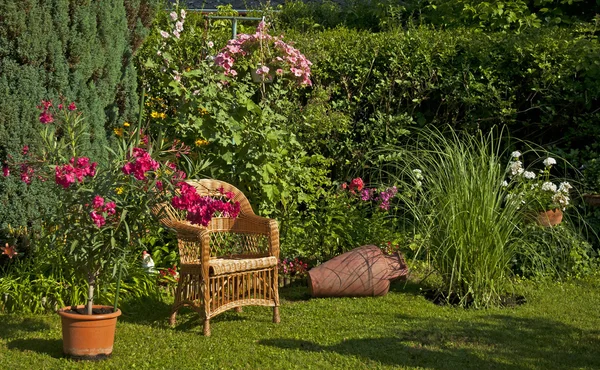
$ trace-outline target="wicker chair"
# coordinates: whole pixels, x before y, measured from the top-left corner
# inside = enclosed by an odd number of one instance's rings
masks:
[[[235,307],[240,312],[242,306],[250,305],[273,306],[273,323],[280,322],[279,311],[278,278],[277,266],[279,255],[279,234],[277,221],[255,215],[245,195],[230,184],[215,180],[205,179],[187,181],[197,189],[199,195],[220,196],[222,191],[234,193],[233,200],[240,203],[241,209],[237,218],[219,217],[213,218],[207,227],[192,225],[170,207],[165,207],[161,220],[165,225],[175,230],[177,234],[180,257],[180,276],[170,317],[170,324],[175,325],[177,311],[186,305],[204,317],[203,331],[205,336],[210,336],[210,318]]]

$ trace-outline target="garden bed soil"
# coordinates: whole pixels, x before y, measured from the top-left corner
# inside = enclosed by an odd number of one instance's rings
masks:
[[[101,308],[93,308],[92,311],[92,315],[101,315],[110,314],[114,312],[114,309],[111,307],[103,307]],[[87,315],[87,311],[85,307],[81,308],[77,308],[76,306],[70,306],[72,307],[68,310],[64,310],[63,312],[71,314],[74,314]]]

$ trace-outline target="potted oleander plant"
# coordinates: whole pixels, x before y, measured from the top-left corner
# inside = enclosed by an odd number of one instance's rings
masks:
[[[107,357],[112,353],[117,317],[121,314],[116,301],[113,306],[97,305],[94,301],[99,278],[108,271],[114,271],[116,260],[140,241],[151,223],[161,216],[155,212],[167,203],[187,214],[188,221],[206,226],[215,212],[235,217],[239,211],[239,204],[230,203],[226,198],[220,199],[201,197],[183,181],[188,174],[178,168],[176,159],[185,157],[190,149],[179,142],[169,143],[164,140],[153,141],[141,129],[139,124],[134,128],[127,124],[114,131],[119,137],[117,148],[106,148],[107,156],[102,166],[85,155],[84,139],[88,136],[83,116],[74,103],[43,101],[40,106],[40,145],[34,150],[25,145],[23,149],[24,160],[16,163],[9,157],[4,163],[3,175],[19,174],[23,182],[30,184],[34,181],[50,182],[48,189],[55,193],[57,202],[52,212],[42,216],[46,229],[52,232],[50,240],[74,269],[87,283],[87,302],[58,309],[62,321],[64,354],[81,359],[95,359]]]
[[[507,199],[514,202],[519,202],[526,211],[524,214],[542,226],[550,227],[562,223],[563,211],[571,205],[570,198],[570,192],[573,186],[568,182],[555,183],[551,177],[551,168],[557,163],[555,158],[549,157],[545,158],[543,162],[544,167],[536,173],[533,168],[525,168],[521,159],[523,154],[518,151],[514,151],[511,155],[511,159],[507,170],[508,180],[504,181],[503,186],[507,187],[509,192]]]

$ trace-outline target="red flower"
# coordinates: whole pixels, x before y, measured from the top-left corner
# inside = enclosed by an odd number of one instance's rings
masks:
[[[77,109],[75,103],[73,102],[72,101],[68,107],[68,110],[71,111],[73,111]]]
[[[96,195],[93,200],[92,204],[93,208],[98,209],[100,209],[104,204],[104,200],[100,195]]]
[[[15,247],[11,247],[7,242],[5,245],[5,247],[0,248],[1,250],[2,248],[2,254],[4,254],[8,256],[11,259],[16,255],[18,254]]]
[[[364,185],[363,180],[359,177],[360,178],[356,178],[351,181],[350,186],[349,186],[351,191],[358,190],[356,191],[361,191],[364,187]]]
[[[105,225],[106,221],[104,217],[99,213],[95,211],[91,211],[93,212],[90,212],[90,216],[97,227],[101,227]]]
[[[28,154],[29,150],[29,149],[28,145],[24,145],[22,149],[22,153],[24,156]]]
[[[40,114],[39,119],[39,121],[44,124],[52,123],[54,120],[52,115],[46,111],[44,111]]]
[[[8,177],[10,174],[10,170],[8,166],[3,166],[3,175],[4,177]]]

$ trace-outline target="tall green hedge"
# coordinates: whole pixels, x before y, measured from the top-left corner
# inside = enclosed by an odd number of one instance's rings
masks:
[[[36,108],[41,99],[56,99],[61,95],[70,101],[76,101],[79,110],[84,113],[91,137],[86,144],[90,157],[101,162],[109,131],[115,126],[137,115],[136,73],[131,57],[146,35],[159,0],[2,0],[0,7],[0,162],[11,156],[20,160],[23,145],[35,146],[38,139],[37,132],[40,124],[37,119],[39,112]],[[49,185],[34,181],[26,192],[26,185],[20,182],[18,173],[5,178],[0,177],[0,230],[7,226],[24,226],[35,221],[41,210],[50,206],[52,201],[46,194],[45,187]]]
[[[321,144],[316,149],[327,157],[335,158],[341,168],[347,163],[354,165],[363,153],[386,144],[401,144],[402,136],[409,134],[411,126],[431,124],[444,127],[448,124],[461,129],[489,128],[506,124],[514,136],[568,151],[590,149],[600,153],[598,142],[600,111],[600,46],[592,24],[573,28],[543,27],[516,34],[497,32],[483,33],[476,29],[462,28],[442,30],[427,26],[417,26],[377,33],[341,28],[305,34],[291,32],[287,34],[313,63],[312,68],[314,87],[327,90],[331,106],[352,118],[351,128],[336,141],[347,143],[343,148],[333,147],[328,137],[314,138],[317,133],[308,133],[310,142]]]

